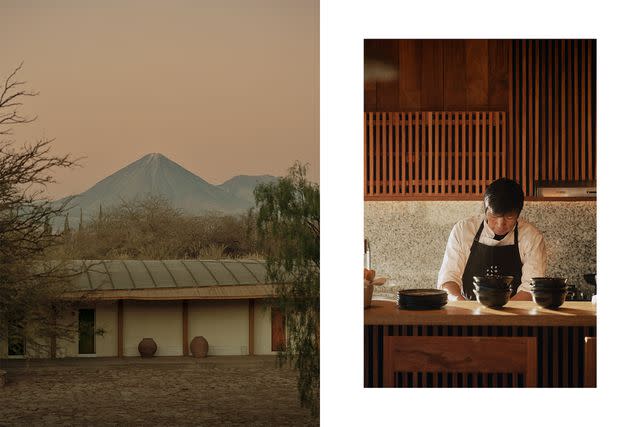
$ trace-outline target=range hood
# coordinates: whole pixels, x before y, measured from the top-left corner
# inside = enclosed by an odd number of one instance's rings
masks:
[[[595,181],[587,181],[579,182],[573,181],[569,182],[565,181],[558,181],[548,182],[541,181],[536,186],[536,196],[541,197],[583,197],[596,198],[596,185]]]

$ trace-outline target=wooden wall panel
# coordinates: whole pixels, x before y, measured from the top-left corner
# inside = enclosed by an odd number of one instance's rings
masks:
[[[466,77],[466,49],[464,40],[445,40],[444,45],[445,53],[443,66],[444,78],[444,103],[443,110],[464,110],[467,104],[466,99],[467,84]]]
[[[385,348],[384,343],[386,337],[395,336],[406,336],[515,337],[532,337],[536,339],[537,355],[537,376],[536,387],[578,388],[595,386],[595,348],[588,354],[589,346],[588,342],[595,343],[597,334],[596,327],[510,326],[460,326],[406,325],[366,325],[364,335],[364,356],[365,364],[364,387],[382,387]],[[508,374],[496,373],[472,373],[462,376],[451,377],[415,372],[404,372],[396,374],[397,387],[524,387],[524,380],[521,376],[510,378]]]
[[[433,111],[442,110],[444,103],[443,56],[444,54],[443,41],[439,40],[435,40],[428,43],[421,43],[421,85],[421,105],[420,109],[427,111]],[[383,105],[379,107],[384,111]]]
[[[365,39],[365,55],[369,58],[382,59],[388,65],[396,68],[398,72],[397,79],[392,81],[367,81],[365,89],[364,107],[366,112],[411,111],[504,111],[508,104],[509,60],[508,62],[510,40],[489,40],[483,39],[461,40],[415,40],[411,39],[394,40]]]
[[[520,181],[527,197],[535,197],[540,182],[592,183],[596,181],[596,52],[595,40],[463,40],[419,41],[411,40],[385,44],[387,58],[399,58],[401,83],[375,84],[376,99],[399,107],[395,110],[368,112],[365,116],[365,197],[390,200],[427,197],[469,199],[477,198],[492,180],[504,176]],[[442,109],[403,109],[401,104],[414,106],[418,104],[442,102]],[[496,111],[493,105],[506,96],[506,109]],[[469,110],[469,105],[484,104],[483,108]],[[365,93],[374,91],[368,82]]]
[[[418,40],[401,40],[398,42],[399,62],[399,77],[398,81],[399,89],[398,103],[407,109],[419,110],[421,103],[421,46]]]
[[[465,105],[471,105],[482,106],[484,110],[489,103],[489,59],[488,40],[469,40],[464,43],[465,49],[465,57],[466,71],[465,75],[466,85],[466,96]]]

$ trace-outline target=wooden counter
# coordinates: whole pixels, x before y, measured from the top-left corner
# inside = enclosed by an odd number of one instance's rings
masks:
[[[440,310],[404,310],[397,308],[397,303],[390,301],[374,300],[371,307],[364,310],[364,325],[424,325],[479,326],[483,325],[506,326],[596,326],[596,306],[590,302],[565,302],[559,309],[553,310],[541,308],[531,301],[512,301],[499,309],[485,308],[475,301],[461,301],[449,302]]]
[[[535,337],[537,353],[537,387],[585,387],[585,337],[596,337],[596,305],[589,302],[567,302],[557,310],[542,309],[532,302],[526,301],[510,302],[500,309],[488,309],[473,301],[450,302],[440,310],[400,310],[394,301],[373,300],[371,307],[364,310],[364,387],[381,387],[384,359],[384,338],[389,336],[504,337]],[[501,374],[478,374],[471,383],[478,387],[494,387],[513,386],[512,380],[504,380]],[[446,387],[450,386],[446,375],[420,380],[418,386]],[[402,384],[414,384],[410,380]]]

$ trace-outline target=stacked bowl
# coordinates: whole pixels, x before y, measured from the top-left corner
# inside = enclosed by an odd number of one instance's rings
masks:
[[[563,304],[568,293],[567,278],[537,277],[531,279],[531,288],[534,302],[544,308],[554,309],[559,307]]]
[[[514,278],[513,276],[491,275],[485,276],[474,276],[473,278],[474,290],[473,291],[479,303],[486,307],[495,308],[502,307],[508,302],[511,295],[511,283]]]
[[[407,289],[398,291],[397,300],[398,307],[401,309],[410,310],[422,310],[439,309],[447,304],[448,295],[446,291],[435,289]]]

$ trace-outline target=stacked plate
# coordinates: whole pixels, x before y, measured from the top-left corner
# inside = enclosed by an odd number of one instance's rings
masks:
[[[565,301],[568,291],[567,278],[537,277],[531,279],[531,286],[533,299],[540,307],[553,309],[560,307]]]
[[[515,277],[512,276],[490,275],[486,276],[474,276],[473,278],[474,290],[473,291],[479,303],[486,307],[496,308],[504,306],[508,302],[511,295],[511,283]]]
[[[444,290],[430,289],[407,289],[407,290],[398,291],[397,302],[400,309],[413,310],[422,310],[439,309],[447,304],[447,294]]]

